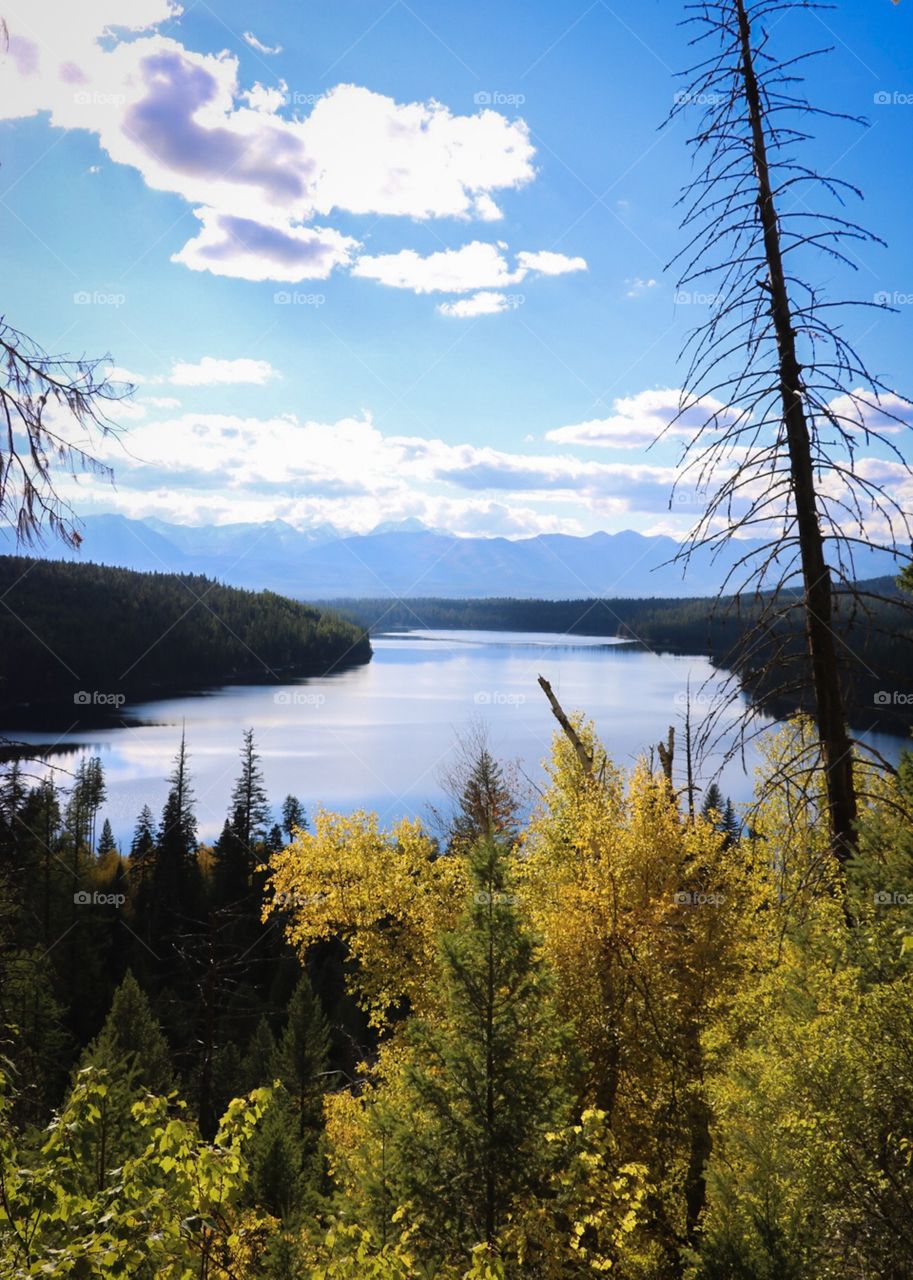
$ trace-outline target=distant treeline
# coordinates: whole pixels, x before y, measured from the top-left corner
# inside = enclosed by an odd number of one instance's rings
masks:
[[[333,607],[373,633],[426,628],[506,630],[629,638],[649,648],[679,654],[706,654],[715,665],[736,671],[746,692],[780,715],[807,704],[802,694],[772,700],[771,692],[788,682],[807,689],[809,684],[801,618],[784,619],[777,630],[752,647],[750,658],[739,651],[743,640],[758,619],[761,603],[748,599],[703,597],[699,598],[585,599],[560,601],[498,598],[471,600],[420,598],[404,600],[376,599],[339,599]],[[837,598],[837,626],[846,660],[847,701],[850,717],[858,727],[908,732],[913,722],[913,613],[909,596],[890,578],[877,578],[858,585],[868,594],[867,613],[851,614],[848,595]],[[773,662],[782,638],[790,632],[795,636]]]
[[[105,697],[134,696],[230,682],[239,679],[269,679],[322,672],[335,665],[368,661],[372,649],[363,629],[335,613],[267,592],[255,592],[228,587],[202,576],[139,572],[102,566],[0,556],[0,708],[77,700],[87,709],[106,707]]]

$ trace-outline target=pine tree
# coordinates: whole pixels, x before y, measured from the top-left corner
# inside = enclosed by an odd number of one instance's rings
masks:
[[[411,1052],[404,1088],[393,1116],[382,1121],[390,1124],[388,1185],[394,1205],[410,1203],[412,1218],[435,1248],[467,1252],[479,1242],[493,1243],[521,1199],[541,1192],[547,1180],[550,1156],[546,1135],[564,1122],[573,1061],[567,1034],[552,1007],[549,980],[532,938],[520,920],[510,885],[506,847],[491,839],[474,845],[469,855],[472,886],[469,902],[456,929],[442,940],[436,1014],[408,1029]]]
[[[276,1041],[266,1017],[261,1016],[242,1061],[242,1077],[245,1091],[260,1087],[271,1085],[276,1074],[277,1066],[277,1048]]]
[[[27,794],[27,789],[23,780],[19,762],[14,760],[7,768],[0,782],[0,817],[12,829],[21,810]]]
[[[104,821],[100,838],[98,844],[97,852],[99,860],[106,858],[109,855],[117,852],[117,845],[113,835],[110,820],[106,818]]]
[[[23,824],[28,835],[29,861],[31,867],[30,882],[39,887],[37,938],[46,950],[59,934],[56,924],[64,919],[61,910],[65,892],[72,893],[69,875],[65,886],[61,885],[62,867],[57,852],[61,815],[57,791],[51,779],[47,778],[30,791],[23,807]]]
[[[278,1075],[293,1101],[297,1116],[298,1135],[304,1139],[306,1131],[319,1129],[320,1120],[320,1100],[326,1084],[324,1077],[330,1050],[330,1033],[328,1023],[307,976],[303,974],[289,1002],[287,1023],[279,1044],[276,1061]]]
[[[718,821],[724,812],[724,801],[722,793],[717,783],[711,782],[707,789],[701,809],[702,816],[709,821],[714,822]]]
[[[458,799],[458,811],[451,826],[450,839],[452,845],[467,848],[478,840],[496,837],[510,844],[517,836],[517,803],[505,780],[503,768],[483,743],[479,747],[466,777],[462,781]]]
[[[168,1045],[148,1000],[132,973],[128,971],[113,997],[110,1010],[100,1033],[85,1052],[84,1065],[93,1061],[114,1075],[128,1079],[135,1088],[158,1094],[166,1094],[173,1085],[173,1072]]]
[[[153,813],[148,804],[145,804],[138,817],[130,847],[130,858],[135,861],[141,866],[146,864],[152,857],[156,845]]]
[[[253,728],[244,731],[241,755],[242,771],[233,789],[231,799],[231,822],[235,833],[249,854],[255,841],[261,836],[271,816],[259,758],[255,748]]]
[[[144,1132],[133,1122],[132,1107],[144,1094],[167,1094],[173,1086],[173,1072],[168,1046],[147,998],[129,971],[114,995],[108,1015],[100,1033],[83,1053],[80,1068],[92,1067],[104,1073],[105,1094],[99,1101],[98,1122],[84,1139],[87,1144],[81,1152],[81,1172],[87,1188],[95,1190],[105,1186],[111,1170],[121,1165],[128,1156],[140,1154],[145,1140]]]
[[[229,814],[221,835],[214,848],[215,865],[215,899],[221,905],[241,902],[249,897],[254,868],[261,859],[255,843],[262,838],[270,813],[259,758],[255,749],[253,729],[244,731],[241,755],[242,771],[232,790]]]
[[[199,874],[196,860],[197,840],[197,825],[184,734],[182,734],[173,769],[168,781],[170,788],[163,811],[158,837],[151,887],[151,912],[154,923],[153,935],[161,939],[172,931],[178,918],[192,915],[196,910],[199,897]]]
[[[307,830],[307,822],[304,807],[296,797],[290,794],[285,797],[282,806],[282,828],[288,839],[292,839],[295,829]]]

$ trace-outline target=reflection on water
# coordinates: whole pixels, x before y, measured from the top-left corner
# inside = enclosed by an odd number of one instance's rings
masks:
[[[102,756],[109,798],[103,808],[119,841],[128,842],[138,811],[147,802],[158,815],[165,800],[167,775],[184,724],[186,732],[202,838],[215,838],[224,822],[244,728],[253,726],[269,793],[276,807],[290,791],[312,812],[318,807],[377,809],[385,825],[399,816],[421,814],[441,797],[439,778],[457,735],[478,719],[488,724],[493,748],[501,758],[519,760],[528,776],[539,783],[555,724],[536,679],[540,673],[549,680],[566,710],[581,709],[592,717],[615,762],[625,766],[682,720],[686,686],[694,692],[710,679],[705,695],[720,684],[706,658],[651,654],[630,645],[598,638],[497,632],[425,631],[376,638],[371,663],[334,675],[281,686],[229,686],[208,694],[125,706],[123,726],[69,731],[52,740],[60,765],[73,768],[73,748]],[[751,795],[752,779],[735,762],[727,766],[720,785],[736,801]],[[883,755],[896,759],[904,741],[888,734],[871,738]],[[51,734],[15,732],[18,740],[48,745]],[[749,771],[757,758],[749,751]]]

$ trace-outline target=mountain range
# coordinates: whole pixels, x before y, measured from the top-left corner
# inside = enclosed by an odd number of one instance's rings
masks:
[[[557,599],[591,597],[684,597],[714,594],[722,587],[727,574],[755,543],[733,539],[714,556],[706,549],[695,553],[685,575],[681,564],[670,563],[681,545],[671,538],[627,531],[580,536],[545,534],[514,540],[498,537],[461,537],[428,528],[414,520],[380,526],[368,534],[343,534],[327,525],[302,531],[281,520],[258,524],[176,525],[153,518],[138,520],[112,514],[86,517],[82,523],[83,542],[78,553],[56,544],[23,550],[9,531],[0,532],[0,554],[30,554],[49,559],[78,559],[139,570],[201,573],[233,586],[270,590],[301,599],[332,599],[338,597],[503,597]],[[899,567],[886,552],[866,551],[856,560],[859,578],[895,574]]]

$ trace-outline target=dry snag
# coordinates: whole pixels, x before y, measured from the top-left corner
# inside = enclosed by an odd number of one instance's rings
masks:
[[[685,450],[680,481],[710,496],[680,555],[685,564],[698,547],[717,550],[734,537],[751,538],[720,593],[750,617],[731,666],[753,672],[769,699],[805,692],[817,728],[816,761],[797,760],[797,768],[822,767],[834,854],[843,861],[853,850],[858,787],[845,700],[845,671],[858,658],[851,640],[851,624],[878,599],[857,584],[859,551],[877,549],[894,555],[898,568],[909,561],[910,519],[874,469],[856,466],[860,445],[877,447],[888,459],[879,473],[911,471],[895,439],[907,427],[910,403],[873,375],[844,333],[845,308],[881,308],[879,303],[825,299],[809,277],[816,258],[855,270],[858,247],[880,241],[845,215],[845,203],[859,192],[847,182],[818,172],[797,158],[814,121],[862,121],[811,104],[803,93],[802,63],[827,49],[782,56],[773,53],[767,23],[774,18],[778,39],[786,39],[790,21],[823,6],[796,0],[718,0],[687,7],[701,59],[686,75],[688,88],[677,94],[672,118],[699,109],[700,122],[691,142],[698,170],[680,199],[688,242],[678,257],[680,288],[707,288],[713,299],[708,320],[693,331],[685,347],[687,370],[679,417],[703,418]],[[713,739],[719,712],[705,722],[701,735],[705,749]],[[741,742],[749,725],[758,723],[756,710],[745,713]]]

